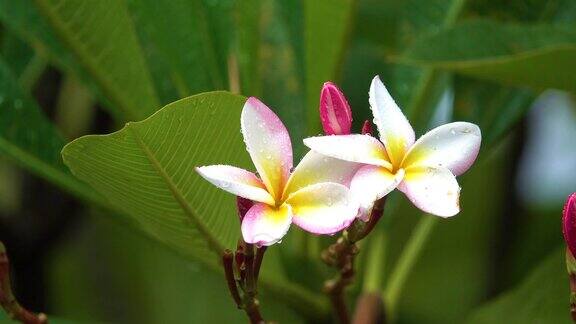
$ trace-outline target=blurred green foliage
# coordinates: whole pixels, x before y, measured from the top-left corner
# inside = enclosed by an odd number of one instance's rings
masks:
[[[74,321],[161,322],[240,322],[245,316],[234,308],[220,272],[214,272],[216,258],[198,263],[197,251],[205,252],[190,235],[173,235],[192,231],[195,225],[183,221],[178,207],[163,205],[164,210],[129,208],[125,201],[138,196],[138,176],[111,190],[101,183],[116,182],[127,174],[120,163],[116,174],[103,161],[70,162],[80,155],[66,155],[71,168],[98,191],[74,178],[59,158],[66,139],[61,134],[106,133],[120,129],[123,122],[144,120],[164,105],[204,91],[227,90],[260,97],[280,116],[290,131],[297,161],[306,152],[300,140],[320,131],[317,102],[322,81],[337,81],[351,102],[356,128],[370,117],[367,94],[370,80],[378,73],[420,134],[431,127],[441,105],[450,119],[471,121],[481,125],[484,140],[479,164],[461,178],[463,212],[456,218],[439,222],[409,278],[400,300],[398,323],[494,322],[504,320],[508,323],[568,323],[567,279],[562,266],[559,202],[544,209],[520,202],[514,184],[526,126],[522,121],[540,92],[551,87],[576,92],[576,0],[405,0],[289,0],[193,0],[159,1],[0,0],[0,171],[13,173],[11,163],[54,184],[39,195],[59,188],[84,204],[72,217],[83,215],[80,225],[70,228],[64,238],[46,250],[48,312]],[[319,321],[308,308],[318,307],[320,320],[328,320],[320,290],[323,279],[332,273],[317,258],[318,251],[335,238],[310,239],[295,228],[280,244],[268,250],[261,301],[265,317],[283,322]],[[175,157],[190,170],[199,160],[215,162],[248,161],[239,140],[238,97],[226,94],[234,104],[219,104],[221,97],[194,103],[193,97],[174,103],[142,123],[133,123],[115,136],[134,144],[127,132],[131,126],[162,131],[176,139],[186,131],[195,151]],[[378,230],[386,236],[387,246],[362,245],[358,281],[351,291],[350,304],[361,291],[367,252],[384,256],[381,282],[386,282],[420,214],[401,197],[394,193]],[[65,98],[72,91],[92,92],[99,113],[81,129],[72,131],[57,117],[75,110],[74,105],[56,105],[38,94],[49,90]],[[209,231],[231,249],[238,232],[231,199],[224,199],[218,210],[206,211],[207,186],[197,196],[184,198],[205,220],[208,215],[226,226],[224,238],[220,227],[208,222]],[[109,144],[86,137],[67,148],[67,154],[85,145],[86,150],[100,150],[93,156],[118,158]],[[20,176],[1,176],[1,194],[17,200],[26,189]],[[19,216],[22,204],[2,202],[0,228]],[[165,116],[177,107],[185,111],[186,124],[168,132]],[[71,91],[48,77],[51,73],[79,82]],[[27,226],[15,228],[11,234],[27,244]]]

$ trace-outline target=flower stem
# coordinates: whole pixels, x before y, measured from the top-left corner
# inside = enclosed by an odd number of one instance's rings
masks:
[[[388,322],[392,322],[395,310],[401,291],[426,242],[433,230],[434,226],[437,222],[438,218],[425,215],[420,219],[409,240],[392,272],[387,285],[383,293],[383,298],[386,309],[385,313],[388,317]]]
[[[234,271],[233,266],[234,256],[230,250],[226,249],[224,253],[222,258],[225,276],[227,282],[228,288],[233,298],[236,305],[239,309],[242,307],[242,302],[238,290],[237,284],[234,275]]]
[[[321,257],[324,262],[328,265],[336,268],[339,272],[335,277],[325,282],[324,288],[324,292],[329,295],[333,307],[340,323],[350,323],[350,318],[345,300],[345,288],[353,282],[355,273],[354,268],[354,260],[359,251],[356,243],[367,236],[374,228],[383,213],[385,199],[384,198],[377,201],[374,205],[368,222],[364,223],[358,220],[354,221],[337,241],[322,252]]]
[[[225,276],[229,290],[238,308],[243,309],[249,318],[252,324],[256,324],[265,323],[259,309],[259,302],[257,298],[257,288],[258,276],[266,247],[258,248],[251,244],[240,241],[235,255],[229,250],[225,250],[222,256],[222,262],[224,269]],[[236,267],[239,278],[236,278],[234,272],[234,262],[236,262]],[[239,286],[243,293],[240,297]]]
[[[39,314],[35,314],[29,311],[20,305],[13,294],[11,287],[9,268],[10,268],[9,260],[6,253],[4,245],[0,241],[0,304],[11,318],[22,323],[33,324],[45,324],[49,322],[46,315],[41,313]]]

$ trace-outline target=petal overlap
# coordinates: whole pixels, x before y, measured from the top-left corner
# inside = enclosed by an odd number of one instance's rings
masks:
[[[293,221],[296,225],[309,232],[317,234],[333,234],[347,227],[356,217],[358,207],[350,195],[349,189],[344,185],[333,183],[320,183],[305,187],[290,195],[286,201],[292,208],[293,214]]]
[[[359,218],[366,222],[369,213],[375,201],[383,197],[395,189],[402,180],[404,176],[404,170],[400,170],[394,174],[386,168],[370,165],[366,165],[358,170],[351,182],[350,189],[353,198],[359,205],[360,211]]]
[[[361,163],[383,166],[388,168],[392,167],[389,161],[388,156],[384,147],[377,139],[369,135],[353,134],[349,135],[337,135],[312,137],[304,139],[304,144],[311,149],[321,154],[331,157],[347,161]]]
[[[292,173],[286,186],[283,197],[287,198],[292,193],[304,187],[317,183],[330,182],[342,184],[348,187],[355,173],[363,165],[361,164],[338,159],[323,155],[313,151],[309,151],[298,164]]]

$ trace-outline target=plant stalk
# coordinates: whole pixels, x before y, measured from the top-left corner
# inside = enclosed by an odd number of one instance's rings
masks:
[[[392,322],[400,294],[403,287],[424,246],[438,221],[438,217],[424,215],[420,220],[413,232],[407,244],[399,258],[392,272],[385,290],[383,293],[383,300],[386,308],[385,312],[388,317],[388,322]]]

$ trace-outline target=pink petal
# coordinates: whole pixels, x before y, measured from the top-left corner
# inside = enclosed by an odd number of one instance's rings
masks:
[[[573,256],[576,255],[576,192],[571,194],[568,198],[564,207],[562,220],[563,222],[563,235],[567,245],[569,249]]]
[[[241,128],[248,151],[256,168],[268,190],[272,195],[276,199],[280,198],[284,186],[289,176],[293,163],[291,141],[287,130],[279,118],[265,105],[256,98],[250,97],[246,102],[243,109],[241,117]]]
[[[202,177],[211,183],[220,188],[235,195],[256,201],[272,204],[274,204],[274,200],[260,179],[253,173],[236,167],[224,165],[212,165],[210,166],[197,167],[196,170]]]
[[[352,119],[352,115],[350,107],[344,95],[336,85],[330,82],[326,82],[323,86],[320,97],[320,116],[323,128],[326,135],[337,135],[350,134]]]
[[[349,186],[352,178],[356,172],[363,164],[333,158],[317,153],[313,151],[309,151],[295,168],[290,177],[283,196],[286,198],[291,194],[302,188],[313,184],[325,182],[331,182]]]
[[[358,211],[358,205],[351,198],[348,188],[342,185],[334,183],[318,183],[304,188],[290,195],[286,202],[292,207],[293,215],[293,221],[296,225],[309,232],[317,234],[333,234],[349,226],[356,216]]]
[[[415,134],[409,122],[391,96],[377,75],[373,80],[370,88],[369,99],[374,118],[374,122],[379,130],[380,138],[382,142],[385,146],[392,163],[396,164],[400,163],[404,155],[415,141]]]
[[[395,189],[402,180],[404,176],[404,170],[400,169],[396,174],[391,173],[388,169],[382,167],[370,165],[364,165],[354,176],[350,186],[350,190],[355,201],[358,202],[360,209],[360,217],[363,221],[367,221],[366,217],[368,217],[375,201],[383,197]]]
[[[478,126],[465,122],[455,122],[440,126],[430,131],[418,139],[408,153],[403,163],[403,167],[418,166],[444,167],[449,169],[453,174],[457,176],[467,171],[474,162],[479,152],[481,141],[481,132]]]
[[[338,159],[341,159],[346,161],[391,167],[385,148],[377,139],[368,135],[353,134],[349,135],[338,135],[311,137],[304,139],[304,144],[314,151],[321,154]]]
[[[460,211],[459,200],[460,188],[453,174],[446,168],[418,167],[412,167],[405,170],[405,177],[397,188],[406,194],[406,195],[414,205],[423,211],[441,217],[450,217],[455,215]]]
[[[266,204],[258,203],[253,206],[246,214],[242,222],[241,229],[244,241],[248,243],[255,244],[262,246],[268,246],[280,241],[287,232],[292,221],[292,213],[290,207],[285,204],[279,207],[274,207]]]

